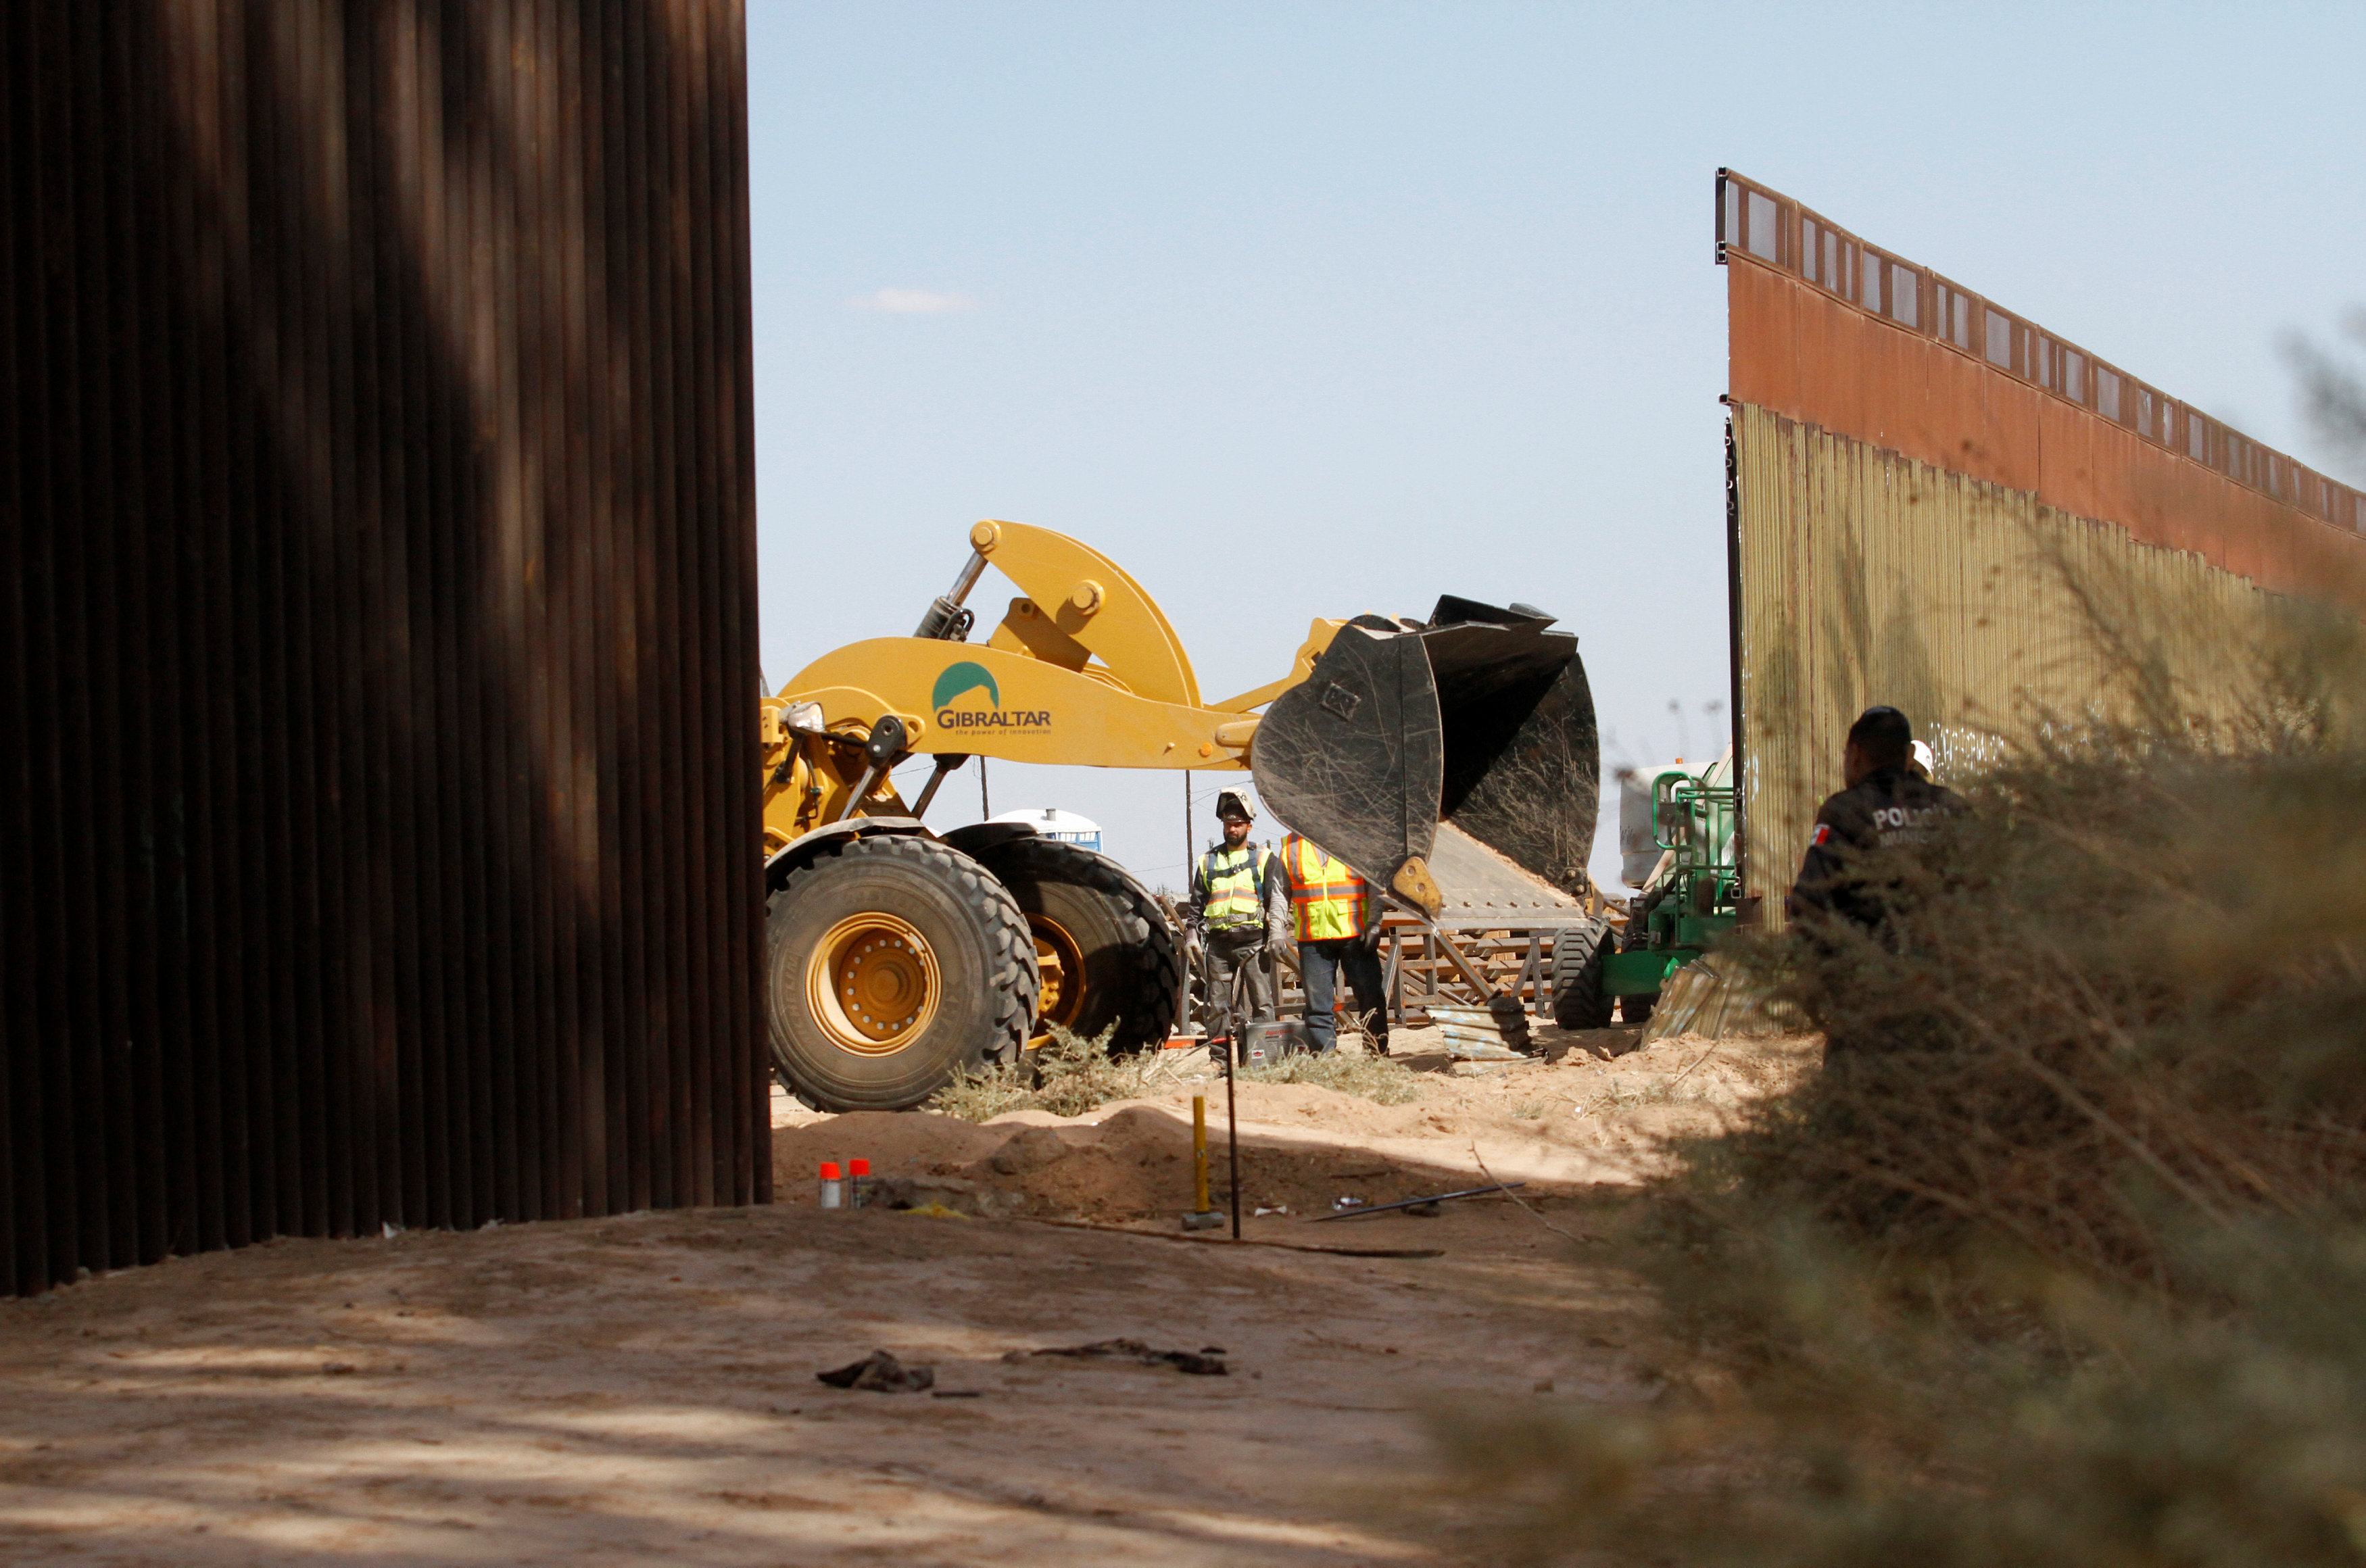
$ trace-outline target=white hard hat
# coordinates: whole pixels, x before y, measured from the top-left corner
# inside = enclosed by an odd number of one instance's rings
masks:
[[[1918,740],[1911,742],[1910,762],[1912,767],[1922,772],[1925,777],[1931,777],[1933,773],[1935,759],[1934,754],[1927,743]]]

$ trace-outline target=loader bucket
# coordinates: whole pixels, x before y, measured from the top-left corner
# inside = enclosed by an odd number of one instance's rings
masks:
[[[1277,697],[1256,733],[1250,761],[1261,798],[1283,823],[1336,855],[1367,878],[1435,913],[1441,896],[1426,868],[1439,821],[1448,821],[1532,873],[1564,888],[1590,857],[1598,801],[1598,743],[1591,698],[1573,633],[1550,632],[1551,617],[1447,596],[1419,631],[1365,616],[1343,627],[1307,680]]]
[[[1375,884],[1393,889],[1435,911],[1435,887],[1425,900],[1425,862],[1434,840],[1445,758],[1438,699],[1428,659],[1418,638],[1371,617],[1343,626],[1306,679],[1276,698],[1256,733],[1249,758],[1260,798],[1282,823],[1340,858]]]

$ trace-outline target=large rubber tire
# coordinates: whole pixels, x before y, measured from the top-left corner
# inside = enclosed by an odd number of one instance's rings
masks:
[[[1552,971],[1552,1004],[1555,1022],[1564,1029],[1595,1029],[1606,1027],[1610,1022],[1611,999],[1603,991],[1605,961],[1615,946],[1608,923],[1597,919],[1563,930],[1554,943]]]
[[[920,1105],[958,1070],[1019,1060],[1034,1012],[1039,983],[1033,943],[1025,919],[1003,885],[966,855],[930,839],[897,835],[847,841],[791,875],[768,902],[766,980],[771,1045],[778,1074],[796,1097],[818,1111],[896,1110]],[[866,1042],[846,1016],[829,1019],[817,1007],[815,980],[831,969],[829,952],[864,936],[866,924],[877,935],[904,932],[934,967],[913,1010],[923,1016],[904,1036]]]
[[[1035,1032],[1039,1043],[1053,1024],[1090,1039],[1115,1024],[1108,1047],[1113,1056],[1162,1047],[1176,1020],[1184,983],[1181,946],[1152,894],[1109,857],[1076,845],[1034,836],[1008,841],[980,851],[980,863],[1007,887],[1031,925],[1047,969]]]
[[[1639,1027],[1648,1022],[1653,1013],[1658,992],[1646,995],[1628,995],[1618,998],[1621,1023],[1629,1027]]]

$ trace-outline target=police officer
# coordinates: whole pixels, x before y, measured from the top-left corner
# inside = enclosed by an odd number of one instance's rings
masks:
[[[1873,851],[1920,846],[1930,842],[1944,821],[1968,809],[1959,796],[1914,771],[1915,750],[1909,719],[1893,706],[1876,706],[1866,709],[1849,730],[1843,756],[1844,789],[1821,803],[1797,879],[1785,906],[1789,918],[1812,929],[1819,924],[1841,920],[1876,936],[1886,934],[1898,893],[1895,879],[1867,872],[1859,863]]]
[[[1355,991],[1358,1006],[1372,1014],[1372,1047],[1378,1055],[1388,1055],[1388,1017],[1383,978],[1377,952],[1380,928],[1378,894],[1347,865],[1294,832],[1284,839],[1281,854],[1283,875],[1293,915],[1300,969],[1306,991],[1305,1019],[1313,1051],[1321,1055],[1335,1049],[1336,990],[1342,969]]]
[[[1252,1020],[1271,1020],[1276,1014],[1276,1002],[1267,959],[1268,930],[1279,919],[1279,885],[1271,855],[1247,841],[1255,815],[1242,792],[1227,789],[1217,796],[1216,813],[1223,828],[1223,841],[1207,851],[1194,867],[1191,904],[1208,957],[1208,997],[1211,1047],[1220,1063],[1227,1060],[1234,1026],[1232,1005],[1234,971],[1246,973]]]

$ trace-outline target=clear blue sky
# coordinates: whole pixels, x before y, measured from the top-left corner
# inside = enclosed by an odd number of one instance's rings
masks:
[[[2331,465],[2306,435],[2279,342],[2294,330],[2329,340],[2346,309],[2366,302],[2366,6],[1689,5],[1038,3],[749,0],[762,640],[773,682],[844,641],[906,633],[961,564],[972,520],[1008,517],[1076,534],[1115,556],[1165,604],[1212,694],[1278,675],[1315,614],[1425,613],[1438,592],[1539,603],[1581,634],[1612,767],[1721,745],[1727,675],[1719,394],[1725,384],[1723,272],[1712,263],[1712,172],[1730,164],[2306,460]],[[1184,852],[1175,775],[995,767],[995,809],[1057,803],[1102,822],[1110,850],[1155,884],[1176,881]],[[975,767],[947,785],[945,802],[975,814]],[[997,609],[1010,590],[992,576],[976,602]]]

